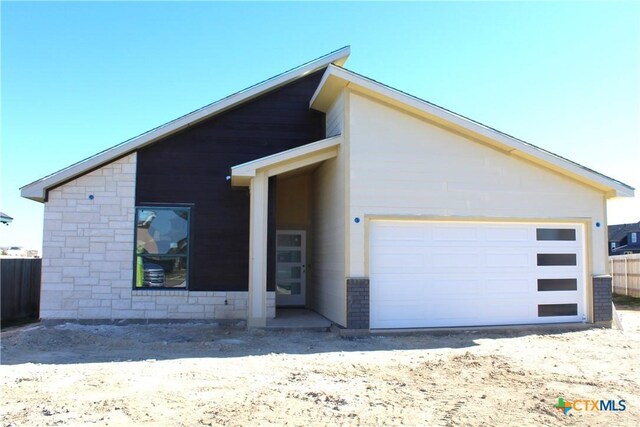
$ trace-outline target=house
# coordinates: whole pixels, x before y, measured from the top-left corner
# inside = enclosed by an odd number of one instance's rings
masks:
[[[640,253],[640,222],[637,223],[612,225],[608,226],[609,255],[622,255],[627,254]]]
[[[23,247],[17,246],[8,246],[6,247],[0,247],[0,255],[8,257],[29,258],[38,258],[38,250],[30,250]]]
[[[9,225],[13,220],[13,218],[6,214],[2,212],[0,212],[0,223],[7,225]]]
[[[611,289],[606,250],[606,199],[634,195],[631,187],[544,150],[342,67],[351,52],[348,46],[209,105],[21,188],[22,196],[45,204],[41,317],[47,319],[247,319],[249,327],[260,327],[276,315],[276,307],[307,307],[345,328],[372,329],[611,321]]]

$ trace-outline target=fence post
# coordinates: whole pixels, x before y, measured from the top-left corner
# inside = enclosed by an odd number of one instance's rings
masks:
[[[624,259],[625,278],[625,296],[628,296],[628,261],[626,257]]]
[[[612,257],[609,257],[609,262],[610,274],[612,278],[611,282],[612,288],[612,293],[614,292],[615,288],[615,272],[614,268],[615,266]]]

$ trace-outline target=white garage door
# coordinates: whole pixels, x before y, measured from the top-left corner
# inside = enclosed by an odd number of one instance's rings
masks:
[[[369,264],[370,268],[370,328],[405,328],[545,323],[584,321],[585,317],[584,286],[585,280],[584,242],[582,224],[553,224],[376,220],[371,222]]]

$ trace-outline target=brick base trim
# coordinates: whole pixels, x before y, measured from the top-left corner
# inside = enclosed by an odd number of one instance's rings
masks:
[[[612,278],[608,275],[604,275],[600,276],[595,276],[592,278],[593,284],[593,304],[594,322],[610,322],[612,319]]]
[[[347,280],[347,329],[369,329],[369,311],[370,307],[369,302],[370,297],[369,288],[369,278],[351,278]]]

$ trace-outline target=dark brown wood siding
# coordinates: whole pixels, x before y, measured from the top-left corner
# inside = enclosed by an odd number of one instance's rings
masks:
[[[249,216],[249,195],[247,189],[233,190],[226,178],[233,166],[325,138],[324,114],[309,109],[309,102],[322,77],[322,70],[306,77],[155,143],[138,151],[136,198],[137,205],[156,204],[192,204],[190,262],[191,261],[189,290],[211,290],[246,291],[248,287]],[[269,271],[269,281],[272,282],[273,271]],[[269,288],[273,290],[273,283],[269,283]]]

